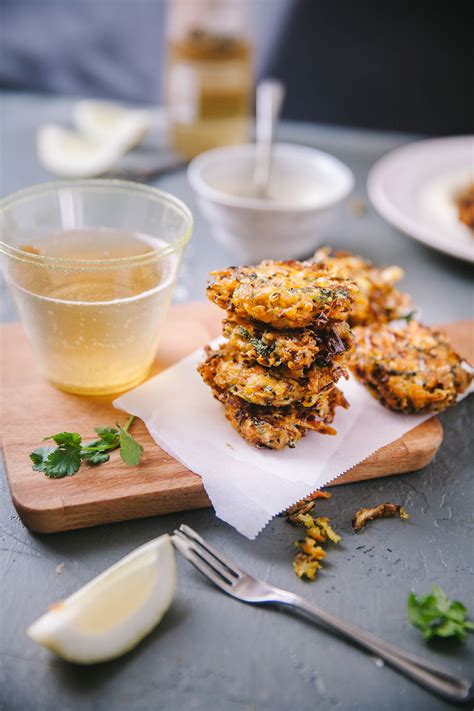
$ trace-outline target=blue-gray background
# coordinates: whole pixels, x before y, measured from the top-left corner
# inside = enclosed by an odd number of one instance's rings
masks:
[[[472,68],[474,60],[472,25],[468,21],[473,5],[467,0],[458,0],[454,3],[434,3],[427,0],[378,0],[250,0],[256,55],[256,73],[276,75],[286,82],[288,91],[284,111],[286,118],[360,127],[442,134],[472,132],[474,124],[474,98],[472,90]],[[159,104],[161,96],[166,0],[0,0],[0,87],[103,97]]]

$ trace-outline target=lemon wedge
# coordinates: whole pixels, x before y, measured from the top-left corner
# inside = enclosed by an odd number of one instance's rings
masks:
[[[86,178],[101,175],[111,168],[123,154],[124,150],[120,144],[112,142],[102,144],[78,132],[69,130],[55,124],[46,124],[38,130],[36,138],[37,152],[40,163],[50,172],[61,177],[70,178]]]
[[[166,534],[140,547],[122,559],[65,600],[56,604],[28,628],[27,633],[31,639],[43,645],[62,658],[80,664],[90,664],[113,659],[132,649],[159,623],[173,600],[176,584],[175,556],[170,537]]]
[[[151,117],[150,112],[143,110],[130,110],[114,103],[91,100],[84,100],[76,103],[73,108],[72,116],[76,129],[87,137],[100,143],[112,142],[121,146],[124,152],[136,146],[141,142],[151,126]]]
[[[99,176],[111,169],[126,152],[140,143],[151,126],[151,113],[143,110],[130,110],[109,102],[91,101],[80,101],[73,106],[73,121],[77,130],[70,130],[56,124],[46,124],[39,129],[36,138],[38,158],[43,166],[50,172],[63,178],[85,178]]]

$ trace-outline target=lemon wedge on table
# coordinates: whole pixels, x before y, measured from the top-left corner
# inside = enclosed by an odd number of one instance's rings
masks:
[[[159,623],[173,600],[176,584],[175,556],[170,537],[166,534],[140,547],[122,559],[65,600],[55,605],[28,628],[27,633],[31,639],[43,645],[64,659],[81,664],[90,664],[113,659],[132,649]]]
[[[46,124],[37,131],[36,142],[38,158],[45,169],[58,176],[65,178],[84,178],[95,177],[104,173],[114,166],[124,152],[121,145],[114,142],[100,143],[76,131],[70,130],[55,124]]]
[[[77,130],[89,138],[100,143],[112,141],[120,145],[124,152],[136,146],[141,142],[151,126],[151,115],[149,111],[136,109],[129,109],[111,102],[91,100],[83,100],[78,102],[73,106],[72,117]]]
[[[78,101],[73,108],[73,121],[77,130],[67,129],[60,125],[51,123],[43,126],[38,130],[36,140],[39,162],[50,172],[63,178],[86,178],[99,176],[111,169],[126,152],[140,143],[152,125],[150,111],[128,109],[114,103],[92,101]]]

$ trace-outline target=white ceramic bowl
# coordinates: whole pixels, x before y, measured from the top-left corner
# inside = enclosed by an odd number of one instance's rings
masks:
[[[201,154],[189,163],[188,178],[197,195],[198,203],[203,215],[208,219],[216,239],[230,249],[243,261],[256,261],[267,258],[276,259],[296,258],[309,255],[324,239],[324,232],[338,205],[352,190],[354,179],[348,167],[332,155],[316,149],[298,145],[279,143],[274,146],[271,179],[269,189],[270,198],[260,199],[253,196],[252,191],[255,154],[255,144],[247,144],[214,149]]]

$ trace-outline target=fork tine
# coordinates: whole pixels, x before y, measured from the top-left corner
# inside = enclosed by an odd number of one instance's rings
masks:
[[[244,578],[247,574],[236,566],[233,562],[228,559],[214,548],[213,546],[202,539],[196,531],[185,524],[181,524],[178,530],[182,533],[189,539],[191,539],[198,544],[202,548],[213,556],[213,558],[228,569],[228,571],[238,578]]]
[[[207,563],[214,571],[218,573],[230,584],[236,583],[237,579],[229,571],[226,567],[221,564],[217,559],[210,555],[207,551],[192,540],[188,538],[180,531],[175,531],[175,535],[179,538],[183,539],[193,552]]]
[[[200,558],[190,546],[189,542],[184,539],[184,537],[180,537],[178,531],[175,531],[172,537],[172,541],[175,546],[186,559],[207,578],[223,591],[229,593],[231,589],[231,585],[220,576],[204,561]]]

